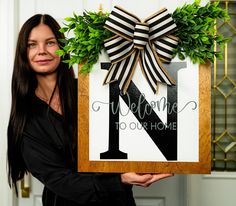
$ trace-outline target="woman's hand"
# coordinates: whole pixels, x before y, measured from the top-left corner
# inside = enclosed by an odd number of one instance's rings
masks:
[[[173,176],[173,174],[146,174],[128,173],[124,173],[122,174],[121,175],[121,179],[122,183],[126,184],[130,184],[140,186],[147,187],[151,185],[153,183],[162,179]]]

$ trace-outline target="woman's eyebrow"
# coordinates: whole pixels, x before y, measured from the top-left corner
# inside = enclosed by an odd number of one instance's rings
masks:
[[[50,37],[45,40],[50,40],[55,39],[56,41],[56,38],[54,37]]]
[[[54,37],[50,37],[45,39],[46,41],[50,40],[54,39],[52,40],[56,40],[56,38]],[[35,42],[38,40],[32,39],[28,39],[28,41]]]

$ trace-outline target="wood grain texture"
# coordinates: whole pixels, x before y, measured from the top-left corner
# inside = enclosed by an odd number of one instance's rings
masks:
[[[199,162],[142,162],[118,161],[120,162],[112,161],[89,161],[89,75],[85,76],[80,74],[78,76],[78,172],[114,172],[121,173],[126,172],[149,173],[164,173],[187,174],[205,174],[210,173],[211,169],[211,97],[211,72],[210,63],[199,66]]]

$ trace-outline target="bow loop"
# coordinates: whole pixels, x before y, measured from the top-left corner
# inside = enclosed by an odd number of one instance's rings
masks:
[[[125,93],[128,88],[138,62],[139,61],[144,74],[153,92],[156,93],[158,82],[164,83],[168,85],[174,85],[174,81],[163,66],[161,62],[170,62],[173,53],[173,49],[177,47],[178,39],[175,37],[168,34],[172,33],[176,29],[176,25],[167,10],[168,9],[162,9],[148,18],[142,23],[138,17],[124,10],[119,7],[115,6],[109,17],[105,23],[105,28],[116,34],[116,35],[106,40],[104,45],[111,61],[111,66],[104,81],[104,84],[110,83],[116,81],[118,81],[120,89]]]
[[[168,12],[166,8],[164,8],[162,9],[146,19],[145,22],[145,23],[149,24],[150,30],[150,35],[149,33],[150,39],[150,41],[154,41],[161,37],[170,33],[176,30],[176,25],[170,14]]]
[[[133,43],[129,41],[128,41],[121,37],[117,35],[114,36],[110,38],[105,41],[104,45],[108,54],[112,64],[120,61],[128,56],[132,53],[133,47]]]
[[[167,35],[153,42],[154,48],[154,49],[162,62],[169,63],[170,63],[171,60],[173,55],[173,48],[176,48],[178,43],[178,38],[174,36],[170,35]]]

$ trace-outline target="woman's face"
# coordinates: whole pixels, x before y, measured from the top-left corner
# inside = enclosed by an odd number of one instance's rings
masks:
[[[29,35],[28,42],[27,55],[29,63],[32,69],[38,74],[47,75],[45,74],[50,74],[55,72],[60,62],[60,57],[54,53],[56,52],[55,51],[59,49],[59,46],[56,38],[49,26],[48,26],[44,24],[39,24],[39,25],[33,28]]]

